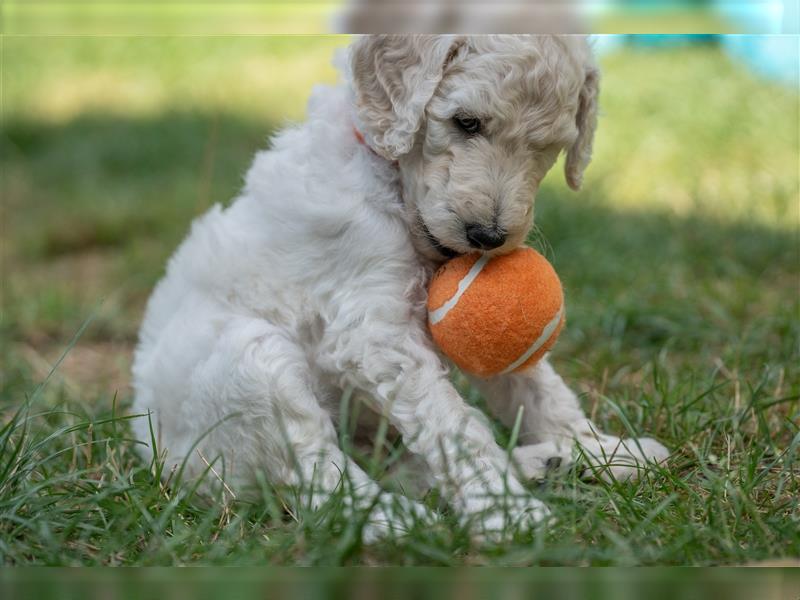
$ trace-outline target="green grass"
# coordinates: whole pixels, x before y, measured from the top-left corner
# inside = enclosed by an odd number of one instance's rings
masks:
[[[265,489],[263,503],[204,504],[174,478],[166,487],[134,452],[128,425],[130,355],[145,300],[192,218],[235,194],[253,153],[284,120],[300,118],[311,85],[334,77],[328,59],[343,38],[3,38],[3,154],[2,257],[4,269],[0,398],[0,556],[4,564],[94,565],[235,564],[453,564],[566,565],[738,564],[800,556],[800,247],[798,237],[798,93],[757,80],[712,47],[652,52],[622,51],[604,58],[603,112],[595,157],[583,193],[568,193],[557,168],[547,179],[536,204],[538,232],[531,240],[552,259],[566,287],[569,321],[554,354],[554,364],[582,395],[584,406],[602,428],[617,433],[653,434],[676,451],[668,464],[639,482],[587,484],[570,475],[536,486],[535,493],[553,507],[557,522],[540,532],[512,532],[504,545],[478,547],[432,495],[425,500],[444,515],[441,523],[368,548],[358,542],[359,519],[345,519],[337,497],[319,513],[284,511],[280,492]],[[455,377],[468,399],[481,399]],[[498,440],[507,441],[509,432],[497,427]]]

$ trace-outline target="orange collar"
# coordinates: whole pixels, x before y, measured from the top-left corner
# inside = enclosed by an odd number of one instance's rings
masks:
[[[353,125],[353,132],[354,136],[358,142],[369,150],[373,155],[386,160],[370,146],[366,142],[365,136]],[[389,161],[394,167],[398,167],[398,161]]]
[[[366,143],[366,141],[364,136],[354,125],[353,130],[353,132],[356,139],[359,143],[369,148]],[[372,150],[371,147],[370,150]]]

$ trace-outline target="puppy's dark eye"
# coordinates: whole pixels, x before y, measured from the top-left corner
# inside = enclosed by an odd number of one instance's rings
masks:
[[[475,135],[480,133],[482,125],[480,119],[473,117],[461,115],[457,115],[453,119],[458,128],[470,135]]]

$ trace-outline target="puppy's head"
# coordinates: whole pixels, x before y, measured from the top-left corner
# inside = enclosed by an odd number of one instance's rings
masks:
[[[399,161],[407,217],[418,250],[434,260],[472,251],[504,253],[523,243],[532,224],[533,204],[540,182],[562,151],[566,151],[566,181],[577,190],[590,157],[595,126],[599,75],[584,38],[551,36],[428,36],[377,35],[360,37],[351,48],[351,69],[358,122],[373,149],[389,160]]]

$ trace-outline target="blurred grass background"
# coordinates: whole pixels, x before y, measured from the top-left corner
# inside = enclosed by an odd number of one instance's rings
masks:
[[[594,160],[581,193],[567,191],[559,166],[548,176],[536,203],[538,233],[530,240],[551,258],[565,283],[569,321],[554,354],[555,365],[584,396],[584,405],[603,428],[625,430],[617,412],[608,409],[608,397],[626,410],[635,427],[667,441],[690,465],[696,452],[713,461],[723,460],[725,437],[705,437],[715,415],[765,403],[752,437],[741,437],[727,468],[756,444],[775,454],[798,435],[800,380],[800,257],[798,189],[798,90],[760,79],[712,44],[650,50],[621,45],[603,56],[602,110]],[[236,194],[254,152],[268,145],[268,136],[287,121],[301,119],[311,86],[336,80],[330,57],[349,40],[338,36],[236,36],[44,37],[4,36],[2,42],[2,279],[0,408],[9,415],[48,372],[84,319],[94,314],[94,321],[62,363],[43,401],[47,406],[80,405],[89,415],[109,410],[115,398],[124,406],[130,398],[128,368],[145,301],[192,219],[217,202],[228,203]],[[753,557],[782,556],[800,549],[795,489],[767,478],[758,500],[781,509],[766,526]],[[646,554],[651,560],[724,562],[751,556],[729,540],[724,547],[685,549],[676,531],[673,545]],[[581,562],[580,552],[565,551],[564,560]],[[608,533],[607,543],[615,549],[623,539]],[[638,562],[630,547],[625,560]],[[83,557],[103,554],[84,549]]]

